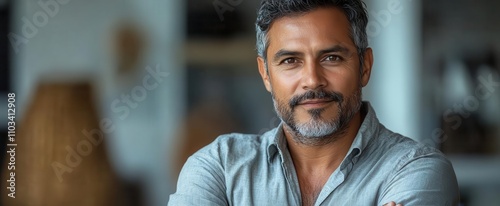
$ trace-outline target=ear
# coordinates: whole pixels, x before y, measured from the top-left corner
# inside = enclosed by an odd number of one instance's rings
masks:
[[[362,70],[361,82],[363,87],[364,87],[368,84],[371,74],[372,67],[373,63],[373,52],[371,48],[367,48],[364,54],[363,71]]]
[[[267,90],[267,91],[271,92],[271,85],[268,73],[268,71],[266,71],[266,65],[263,58],[259,56],[258,58],[257,56],[257,60],[259,72],[262,78],[264,84]]]

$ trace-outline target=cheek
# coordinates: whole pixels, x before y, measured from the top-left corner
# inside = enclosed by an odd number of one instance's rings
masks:
[[[353,62],[349,62],[351,63],[340,68],[337,68],[333,70],[326,72],[325,77],[328,81],[328,82],[335,90],[340,91],[348,91],[357,89],[360,86],[361,82],[361,75],[360,71],[357,66],[358,65],[353,64]]]
[[[270,79],[272,92],[274,93],[275,97],[280,99],[281,100],[286,99],[286,100],[291,98],[297,89],[297,85],[299,85],[299,83],[298,79],[296,75],[292,76],[283,75],[277,76],[279,75],[273,75]]]

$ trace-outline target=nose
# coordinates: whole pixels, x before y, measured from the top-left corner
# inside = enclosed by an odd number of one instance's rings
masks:
[[[305,65],[303,69],[302,70],[302,81],[301,83],[302,89],[307,90],[315,90],[326,87],[327,85],[327,81],[324,74],[324,70],[320,64],[313,62],[310,63]]]

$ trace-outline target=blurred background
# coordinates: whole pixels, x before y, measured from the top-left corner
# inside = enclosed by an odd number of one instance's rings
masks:
[[[273,110],[271,97],[265,89],[258,73],[256,62],[254,22],[259,1],[241,0],[137,0],[0,0],[0,116],[0,129],[7,138],[8,93],[15,92],[16,120],[16,199],[9,198],[9,164],[13,159],[2,151],[2,172],[1,205],[166,205],[169,194],[174,192],[178,173],[187,157],[222,134],[232,132],[261,134],[280,124]],[[370,46],[374,49],[375,63],[370,83],[364,90],[364,98],[372,103],[381,122],[392,130],[442,150],[452,161],[460,185],[463,205],[500,205],[500,50],[499,1],[489,0],[421,1],[399,0],[366,0],[370,17],[368,28]],[[6,137],[1,150],[9,151],[8,141]]]

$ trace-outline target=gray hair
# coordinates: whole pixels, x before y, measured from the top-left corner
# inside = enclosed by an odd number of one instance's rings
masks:
[[[345,14],[350,24],[350,36],[356,46],[361,65],[363,64],[363,57],[368,45],[368,40],[366,31],[366,27],[368,23],[368,18],[366,10],[366,5],[360,0],[262,0],[256,22],[256,47],[258,55],[264,59],[267,69],[267,50],[269,45],[268,34],[271,25],[273,21],[282,17],[294,15],[309,12],[315,9],[323,7],[335,7],[341,9]]]

